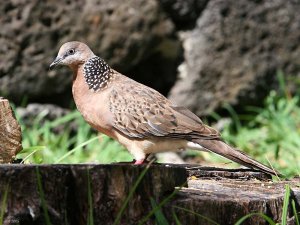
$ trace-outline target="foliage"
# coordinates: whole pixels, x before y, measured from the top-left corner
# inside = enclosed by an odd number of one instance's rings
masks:
[[[237,119],[232,121],[232,123],[226,126],[222,132],[222,136],[226,141],[244,151],[258,160],[266,164],[270,164],[283,173],[289,176],[297,174],[300,174],[300,117],[299,96],[290,97],[281,95],[277,92],[271,91],[269,95],[266,99],[263,107],[248,107],[248,114],[246,115],[232,116]],[[231,114],[234,114],[231,108]]]
[[[121,161],[131,161],[132,159],[131,155],[119,144],[108,137],[103,135],[98,136],[83,119],[77,110],[65,116],[52,121],[45,120],[46,115],[42,113],[33,121],[32,126],[27,126],[21,122],[23,137],[23,145],[24,149],[18,154],[17,158],[23,159],[27,163],[79,163],[90,162],[107,163]]]

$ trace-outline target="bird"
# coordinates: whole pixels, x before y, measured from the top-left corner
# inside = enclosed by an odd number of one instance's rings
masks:
[[[185,107],[178,106],[157,91],[130,78],[118,72],[109,66],[104,59],[95,55],[91,49],[84,43],[76,41],[71,41],[65,43],[61,46],[55,59],[51,64],[50,69],[59,65],[64,65],[69,67],[73,72],[72,94],[77,108],[87,123],[96,130],[116,140],[126,148],[132,155],[134,159],[134,164],[143,164],[149,154],[167,151],[175,151],[185,149],[191,149],[212,152],[217,154],[251,169],[255,169],[271,175],[278,175],[278,172],[259,162],[253,159],[243,152],[225,143],[220,134],[217,130],[203,123],[199,117]]]

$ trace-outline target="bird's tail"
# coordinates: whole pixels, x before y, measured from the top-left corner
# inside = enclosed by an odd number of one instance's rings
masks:
[[[277,176],[281,176],[282,175],[275,170],[274,170],[264,165],[253,159],[252,159],[243,152],[232,147],[220,140],[212,140],[194,139],[193,142],[197,143],[206,149],[217,154],[229,159],[240,164],[249,168],[256,169],[268,174]]]

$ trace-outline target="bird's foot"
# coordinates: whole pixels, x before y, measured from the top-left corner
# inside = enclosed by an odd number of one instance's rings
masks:
[[[142,160],[135,160],[134,165],[140,165],[144,163],[144,159],[140,159]]]

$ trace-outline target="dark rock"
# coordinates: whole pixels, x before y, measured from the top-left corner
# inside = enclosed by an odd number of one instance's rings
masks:
[[[113,67],[121,71],[129,71],[141,61],[155,57],[159,46],[165,40],[174,40],[174,31],[172,21],[166,17],[157,0],[147,0],[111,1],[105,0],[95,1],[43,1],[33,0],[24,2],[23,1],[4,1],[0,6],[0,13],[5,16],[0,21],[1,28],[0,33],[0,51],[1,55],[0,68],[0,92],[16,102],[21,102],[25,94],[29,101],[48,102],[54,102],[61,105],[68,106],[71,95],[70,85],[71,81],[71,72],[66,68],[53,71],[48,71],[49,64],[53,61],[61,44],[67,41],[77,40],[85,42],[93,49],[95,53],[107,60]]]
[[[61,117],[66,115],[66,114],[70,113],[70,110],[62,108],[58,106],[51,104],[44,104],[32,103],[30,104],[29,104],[25,107],[18,107],[17,110],[18,117],[26,124],[31,126],[34,120],[34,119],[38,118],[42,119],[41,124],[43,120],[54,120]]]
[[[179,79],[171,92],[170,97],[173,101],[190,108],[198,114],[205,114],[218,108],[225,102],[241,106],[261,103],[263,98],[271,88],[277,88],[276,71],[281,69],[291,81],[288,85],[290,91],[297,89],[295,79],[300,76],[300,53],[299,49],[300,31],[299,2],[291,0],[260,1],[192,0],[139,0],[119,1],[115,0],[71,1],[62,2],[57,0],[47,2],[34,0],[25,2],[9,0],[0,5],[0,13],[6,16],[0,19],[0,93],[19,104],[24,97],[29,102],[54,103],[64,107],[70,107],[71,91],[71,73],[66,67],[48,72],[48,67],[56,55],[61,44],[67,41],[78,40],[87,43],[95,53],[105,59],[112,67],[129,76],[166,94],[174,84],[178,64],[183,61],[179,68]],[[175,30],[193,29],[185,32]],[[178,39],[178,33],[182,41],[182,46]]]
[[[209,0],[160,0],[161,3],[164,9],[172,19],[174,23],[179,30],[186,29],[190,29],[194,27],[196,21],[200,14],[205,8],[205,7]]]
[[[78,131],[78,122],[77,118],[81,117],[78,111],[76,115],[76,113],[72,112],[68,109],[62,108],[56,105],[50,104],[44,104],[32,103],[24,107],[16,107],[16,113],[21,123],[25,125],[25,129],[32,127],[37,127],[50,126],[52,131],[59,135],[62,134],[68,130],[72,134]]]
[[[206,114],[218,108],[225,102],[241,106],[246,105],[256,105],[261,104],[263,99],[271,88],[278,88],[276,73],[280,69],[287,75],[291,75],[287,79],[292,78],[287,88],[295,90],[295,79],[300,77],[300,47],[299,43],[300,37],[300,2],[290,0],[260,1],[210,0],[198,20],[195,29],[181,34],[184,51],[184,62],[179,68],[179,79],[171,92],[170,97],[174,102],[189,108],[198,114]]]
[[[77,114],[71,113],[71,111],[67,109],[59,107],[59,106],[51,104],[44,104],[32,103],[24,107],[17,107],[16,113],[20,121],[25,125],[25,129],[32,127],[39,126],[37,127],[49,126],[51,123],[51,130],[59,135],[63,133],[67,130],[71,132],[77,132],[78,126],[76,118],[81,117],[78,111]],[[63,119],[59,121],[59,119]],[[55,126],[52,125],[55,124]]]
[[[182,56],[182,49],[180,43],[175,39],[171,39],[161,42],[161,43],[153,54],[139,62],[138,64],[128,71],[125,72],[126,75],[142,83],[154,88],[162,93],[162,94],[167,95],[169,91],[173,86],[176,80],[177,68],[182,61],[181,54]]]

